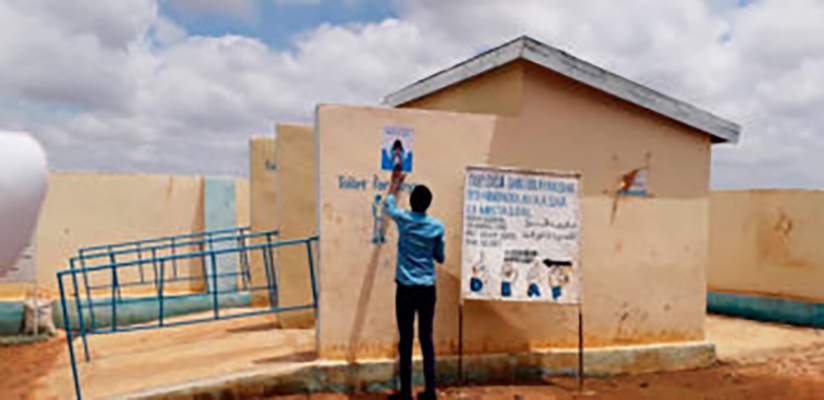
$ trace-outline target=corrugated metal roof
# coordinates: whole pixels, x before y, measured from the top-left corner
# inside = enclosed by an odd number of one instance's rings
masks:
[[[420,80],[384,98],[384,103],[390,106],[398,106],[423,97],[514,61],[521,59],[529,61],[574,80],[707,133],[717,141],[735,143],[739,140],[741,126],[686,103],[673,98],[572,56],[565,52],[528,37],[524,36]]]

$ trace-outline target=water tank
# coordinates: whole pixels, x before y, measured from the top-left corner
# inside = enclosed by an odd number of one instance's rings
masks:
[[[15,265],[21,253],[31,240],[36,228],[38,215],[46,193],[48,173],[45,151],[30,134],[0,131],[0,277],[4,277],[9,270]]]

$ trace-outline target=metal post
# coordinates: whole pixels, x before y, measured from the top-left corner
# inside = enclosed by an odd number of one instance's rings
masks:
[[[210,252],[214,251],[213,240],[212,233],[211,232],[206,235],[207,237],[208,251]],[[211,290],[212,285],[210,283],[207,278],[206,285],[206,287],[210,289],[207,290]],[[206,269],[206,264],[204,260],[204,273],[207,277],[208,275],[208,269]],[[216,277],[211,278],[216,280]],[[213,267],[214,265],[214,259],[213,261]]]
[[[71,274],[74,287],[74,292],[75,296],[76,308],[78,313],[79,333],[83,344],[84,350],[85,359],[87,362],[90,360],[90,356],[87,339],[85,323],[84,318],[81,301],[79,297],[79,289],[75,270],[71,268]]]
[[[579,392],[583,391],[584,385],[584,345],[583,326],[582,307],[580,303],[578,306],[578,384]]]
[[[463,366],[463,341],[464,337],[463,332],[464,306],[464,302],[462,298],[459,302],[459,316],[458,320],[459,328],[459,334],[458,349],[459,353],[458,364],[458,374],[459,380],[458,385],[464,385]]]
[[[202,270],[202,274],[204,281],[204,287],[206,292],[208,293],[210,289],[208,278],[208,273],[206,257],[206,251],[205,242],[201,241],[199,243],[201,258]]]
[[[313,304],[315,308],[316,318],[317,320],[318,304],[318,294],[315,276],[314,269],[314,265],[313,254],[312,250],[311,239],[306,241],[307,249],[308,261],[310,276],[312,287],[313,300]]]
[[[272,258],[273,251],[272,242],[272,232],[266,232],[265,236],[266,240],[266,245],[263,249],[264,267],[266,271],[267,278],[267,282],[270,304],[270,308],[276,308],[279,304],[279,298],[277,288],[277,281],[278,277],[274,267],[274,262]]]
[[[115,254],[110,252],[110,264],[112,265],[113,279],[113,285],[115,284],[114,283],[118,282],[117,276],[117,272],[115,266],[117,263]],[[117,296],[121,295],[120,289],[118,284],[117,291]],[[113,290],[113,297],[114,299],[114,294],[115,292]]]
[[[66,333],[66,337],[69,353],[73,377],[76,396],[78,400],[82,400],[82,397],[79,378],[72,340],[72,336],[68,312],[68,308],[66,300],[62,274],[58,273],[57,278],[59,286],[64,324],[64,328]]]
[[[165,268],[165,264],[163,260],[160,260],[160,278],[158,287],[159,299],[158,298],[159,306],[159,314],[158,318],[159,322],[159,326],[164,326],[164,288]]]
[[[89,284],[88,273],[85,269],[86,269],[84,255],[83,257],[82,252],[79,260],[83,275],[84,284],[85,288],[89,310],[91,327],[92,330],[96,329],[96,322],[94,313],[93,302],[90,286]],[[74,259],[72,259],[69,261],[73,263]],[[72,264],[72,269],[74,268]]]
[[[219,310],[218,288],[217,281],[217,260],[214,251],[210,249],[210,256],[212,264],[212,270],[213,278],[212,276],[213,299],[213,310],[215,319],[220,319]]]
[[[271,268],[271,255],[272,249],[268,247],[261,248],[264,264],[264,268],[266,273],[267,285],[267,290],[269,297],[270,308],[276,308],[278,303],[277,293],[274,290],[274,286]]]
[[[111,299],[111,309],[112,327],[112,331],[116,331],[117,325],[117,308],[116,306],[117,298],[118,282],[116,268],[114,264],[111,266],[112,272]]]
[[[141,248],[141,244],[137,242],[136,246],[137,256],[139,262],[138,265],[139,272],[140,278],[141,283],[145,283],[145,275],[142,261],[143,261]],[[154,271],[155,275],[157,272],[156,268],[155,267]],[[152,250],[154,254],[154,249],[152,249]]]
[[[241,234],[238,238],[238,245],[241,250],[240,253],[240,263],[243,286],[244,290],[247,290],[251,279],[249,268],[248,258],[248,254],[246,248],[246,239],[245,234],[241,233]]]
[[[88,343],[86,335],[86,331],[82,307],[82,303],[79,294],[79,289],[74,266],[74,261],[73,257],[70,261],[70,266],[74,288],[76,307],[78,315],[78,319],[80,326],[81,338],[83,343],[85,359],[88,363],[90,356],[88,348]],[[86,289],[88,294],[88,281],[86,278]],[[91,299],[87,296],[89,303]],[[84,275],[85,277],[85,270]]]

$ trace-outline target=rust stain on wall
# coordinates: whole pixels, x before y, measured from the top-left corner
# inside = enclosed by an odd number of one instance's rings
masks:
[[[619,254],[622,253],[623,249],[623,242],[619,240],[615,242],[614,247],[614,252],[615,254]]]
[[[777,216],[771,215],[760,219],[757,228],[758,260],[762,263],[767,263],[782,266],[798,268],[803,268],[810,267],[813,265],[803,257],[798,254],[798,250],[794,243],[795,237],[796,221],[783,210],[779,208]]]
[[[645,155],[645,160],[644,165],[633,169],[623,174],[619,179],[617,187],[613,194],[613,201],[610,220],[610,224],[614,224],[618,209],[619,201],[625,191],[629,190],[634,185],[639,173],[643,170],[649,170],[651,163],[652,154],[648,151]],[[613,156],[613,160],[617,160],[617,156]]]

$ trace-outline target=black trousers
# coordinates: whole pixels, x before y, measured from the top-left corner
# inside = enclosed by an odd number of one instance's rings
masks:
[[[396,316],[399,333],[399,342],[398,349],[399,353],[401,394],[411,394],[412,356],[414,337],[414,325],[415,315],[418,314],[418,335],[423,356],[426,391],[434,392],[435,384],[433,330],[433,322],[436,299],[436,291],[434,286],[404,286],[398,282],[396,293]]]

